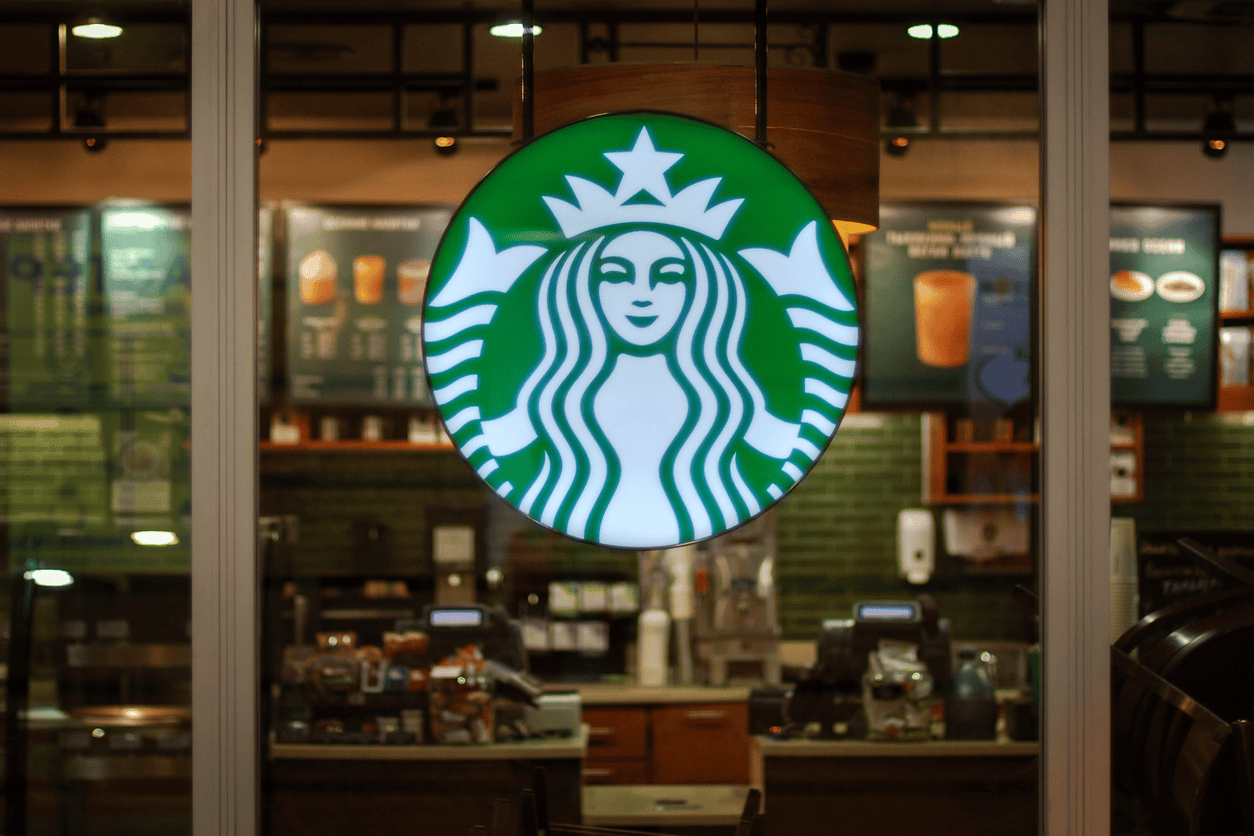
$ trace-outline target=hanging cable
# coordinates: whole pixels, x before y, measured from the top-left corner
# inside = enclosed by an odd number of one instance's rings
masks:
[[[531,141],[534,134],[534,13],[534,0],[523,0],[522,73],[521,93],[522,111],[521,137],[523,142]]]
[[[756,120],[755,141],[762,147],[768,147],[767,135],[767,0],[755,0],[755,100]]]
[[[698,62],[699,58],[699,0],[694,0],[693,5],[694,13],[693,22],[693,60]]]

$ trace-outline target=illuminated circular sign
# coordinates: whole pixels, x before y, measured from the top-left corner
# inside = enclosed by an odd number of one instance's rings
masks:
[[[741,135],[688,117],[648,112],[597,116],[538,137],[501,162],[470,194],[450,223],[432,264],[424,312],[423,342],[434,399],[454,444],[493,491],[540,524],[577,539],[623,548],[661,548],[717,536],[750,520],[780,499],[818,459],[844,413],[855,370],[859,332],[854,288],[846,252],[816,199],[780,162]]]

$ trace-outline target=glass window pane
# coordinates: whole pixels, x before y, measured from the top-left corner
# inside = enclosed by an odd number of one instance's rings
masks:
[[[1111,255],[1112,391],[1120,423],[1112,425],[1112,497],[1111,560],[1112,639],[1119,650],[1112,682],[1114,705],[1127,704],[1147,670],[1162,676],[1163,685],[1139,710],[1161,712],[1162,699],[1184,697],[1190,705],[1172,722],[1196,735],[1211,722],[1218,731],[1245,714],[1246,683],[1225,677],[1181,675],[1175,663],[1159,664],[1166,649],[1210,618],[1227,624],[1190,647],[1189,666],[1214,672],[1241,660],[1235,656],[1218,663],[1219,645],[1249,630],[1249,617],[1219,614],[1212,594],[1226,585],[1189,542],[1223,561],[1248,566],[1246,551],[1254,527],[1242,483],[1254,444],[1248,344],[1254,317],[1250,313],[1250,245],[1254,224],[1247,195],[1233,185],[1246,177],[1250,99],[1244,86],[1251,62],[1243,43],[1253,34],[1249,21],[1233,14],[1235,7],[1215,5],[1188,14],[1123,24],[1123,45],[1112,56],[1112,72],[1123,95],[1112,101],[1112,129],[1125,132],[1110,150],[1112,217]],[[1146,774],[1138,760],[1147,751],[1161,751],[1164,731],[1137,723],[1116,710],[1113,718],[1113,786],[1114,834],[1161,826],[1162,815],[1140,782]],[[1240,819],[1239,806],[1204,778],[1198,801],[1184,806],[1180,821],[1222,828]],[[1186,320],[1198,336],[1166,350],[1161,331],[1172,318]],[[1178,381],[1200,383],[1193,403],[1181,403],[1175,382],[1155,378],[1155,369],[1178,368]],[[1210,760],[1187,745],[1159,765],[1165,775],[1186,759]],[[1192,303],[1172,302],[1170,312],[1153,310],[1155,299],[1183,298],[1172,291],[1191,286]],[[1124,326],[1143,320],[1145,333],[1158,333],[1161,350]],[[1160,401],[1159,408],[1134,409],[1129,400]],[[1138,99],[1143,103],[1143,126],[1134,121]],[[1145,69],[1141,80],[1130,74],[1139,62]]]
[[[269,30],[266,42],[266,55],[269,73],[284,74],[365,73],[389,73],[393,67],[392,50],[389,27],[357,25],[277,25]]]
[[[173,24],[135,23],[122,27],[122,31],[114,37],[101,39],[74,36],[71,23],[65,39],[65,68],[72,73],[109,72],[159,73],[186,73],[188,69],[188,49],[185,25]]]
[[[1039,570],[1040,439],[1035,391],[1040,98],[1026,77],[1037,73],[1037,23],[1022,7],[1000,8],[940,47],[941,75],[931,78],[929,42],[910,37],[902,17],[937,15],[936,3],[840,15],[788,7],[770,30],[772,69],[860,63],[883,83],[880,123],[886,130],[906,107],[913,121],[903,155],[887,130],[875,143],[882,208],[903,212],[891,255],[867,237],[846,238],[865,304],[871,293],[891,300],[886,320],[862,319],[867,342],[896,348],[919,369],[914,279],[944,267],[968,277],[961,362],[944,404],[858,402],[809,473],[772,512],[720,539],[680,553],[598,547],[531,521],[493,491],[450,441],[467,425],[438,417],[430,389],[443,387],[438,368],[482,357],[425,356],[418,331],[437,246],[460,246],[452,213],[518,145],[499,135],[515,117],[521,43],[489,34],[490,23],[473,14],[469,56],[455,11],[370,17],[401,27],[406,131],[446,128],[455,142],[385,137],[395,103],[385,93],[323,88],[271,92],[260,172],[263,323],[259,467],[263,544],[263,808],[270,833],[347,830],[419,793],[426,826],[451,830],[491,822],[496,797],[519,797],[531,773],[484,762],[486,751],[547,767],[553,822],[649,826],[669,824],[616,808],[633,791],[665,787],[669,799],[716,791],[733,829],[752,772],[751,747],[773,747],[797,769],[794,746],[943,745],[947,709],[952,736],[1000,759],[963,756],[954,773],[988,767],[1001,778],[974,806],[1026,833],[1037,826],[1035,620],[1013,597],[1017,585],[1035,588]],[[599,11],[582,24],[558,9],[535,42],[537,73],[582,63],[691,62],[693,28],[685,18],[644,5]],[[884,808],[873,791],[849,792],[851,762],[834,758],[793,797],[770,766],[768,832],[825,805]],[[916,648],[905,664],[937,687],[911,714],[882,723],[887,693],[862,689],[868,653],[896,635]],[[700,27],[700,61],[751,65],[754,28],[748,14],[722,9]],[[491,700],[473,673],[476,651],[565,694],[537,714],[500,682]],[[932,827],[932,809],[912,803],[911,758],[895,759],[879,791],[907,800],[895,829]],[[901,570],[903,525],[925,519],[933,562],[924,582],[912,583]],[[361,119],[371,139],[278,136],[278,130],[313,130],[315,107],[324,121]],[[989,689],[975,704],[952,700],[958,667]],[[524,338],[497,359],[519,369],[540,355]],[[943,255],[909,251],[908,238],[951,234]],[[645,652],[660,620],[650,610],[668,611],[662,662]],[[467,57],[473,66],[472,120],[457,86]],[[537,304],[513,301],[510,321],[538,323]],[[618,176],[606,160],[594,172],[561,171],[590,179]],[[525,243],[490,233],[495,254]],[[544,271],[524,271],[516,286],[538,287]],[[373,33],[383,55],[396,32]],[[310,26],[320,26],[318,5],[306,3]],[[535,215],[553,226],[546,204],[536,201]],[[564,236],[556,225],[541,236],[546,245]],[[677,164],[667,187],[692,174]],[[597,736],[584,748],[579,723]],[[996,726],[1000,701],[1011,725]],[[887,741],[897,730],[918,741]],[[325,44],[348,42],[330,29]],[[537,200],[524,188],[511,201]]]
[[[10,80],[64,66],[78,75],[58,104],[55,83],[9,95],[5,129],[33,135],[0,144],[0,374],[0,546],[8,579],[0,596],[7,695],[5,706],[5,832],[29,834],[190,833],[191,809],[189,346],[190,325],[190,149],[187,141],[105,136],[110,130],[179,134],[187,129],[185,25],[134,17],[111,43],[87,43],[67,31],[64,52],[50,33],[73,22],[57,4],[35,4],[52,25],[16,27],[25,37],[0,52],[22,64],[0,70]],[[52,120],[57,108],[76,115],[89,107],[100,121]],[[85,82],[88,70],[108,73]]]

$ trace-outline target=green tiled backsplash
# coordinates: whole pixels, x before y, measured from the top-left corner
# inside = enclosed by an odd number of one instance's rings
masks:
[[[1177,416],[1145,415],[1144,498],[1140,503],[1114,505],[1115,515],[1134,517],[1138,530],[1204,530],[1249,531],[1254,539],[1254,413],[1192,413]]]
[[[777,569],[780,621],[785,639],[813,640],[823,618],[847,616],[856,600],[911,599],[921,592],[932,594],[957,639],[1027,639],[1025,615],[1009,596],[1015,583],[1033,584],[1030,575],[973,575],[941,555],[942,569],[926,586],[913,587],[896,575],[896,529],[898,511],[921,506],[922,458],[920,416],[863,414],[851,416],[810,474],[780,505],[778,521],[779,559]],[[483,503],[485,493],[468,467],[457,456],[290,452],[270,455],[263,461],[262,511],[266,514],[297,514],[301,519],[299,554],[302,573],[351,575],[363,568],[353,556],[355,520],[379,519],[388,527],[386,562],[398,572],[420,573],[431,564],[426,511],[427,504]],[[1145,501],[1112,506],[1115,514],[1133,516],[1142,529],[1254,529],[1254,424],[1242,415],[1196,414],[1189,416],[1148,415],[1145,419]],[[599,555],[586,545],[560,555],[548,546],[547,566],[559,573],[595,559],[601,566],[628,567],[621,553]],[[528,543],[526,532],[514,543]]]
[[[920,415],[861,414],[849,416],[831,445],[808,476],[780,506],[778,529],[779,549],[778,575],[780,623],[786,639],[813,640],[824,618],[847,617],[856,601],[873,599],[911,600],[923,591],[933,596],[943,617],[949,618],[954,637],[978,639],[1026,639],[1023,612],[1009,597],[1015,583],[1031,583],[1025,575],[976,577],[940,572],[925,586],[912,586],[897,576],[897,517],[900,509],[921,507],[923,471]]]

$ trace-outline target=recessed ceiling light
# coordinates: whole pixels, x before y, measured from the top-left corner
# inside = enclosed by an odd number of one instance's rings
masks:
[[[118,37],[123,32],[122,27],[104,22],[98,18],[89,18],[86,22],[71,27],[72,34],[78,37],[93,39],[106,39]]]
[[[179,543],[179,539],[175,533],[168,531],[149,530],[147,531],[135,531],[130,534],[131,538],[136,544],[144,546],[164,546],[175,545]]]
[[[908,35],[917,39],[929,39],[933,37],[933,27],[929,24],[916,24],[908,28]],[[942,39],[946,39],[954,37],[959,34],[959,28],[954,25],[941,23],[936,28],[936,35]]]
[[[46,587],[62,587],[72,585],[73,577],[66,570],[42,568],[25,571],[24,578],[33,581],[37,586]]]
[[[491,35],[504,38],[522,38],[525,32],[525,28],[521,22],[511,22],[492,26],[489,31]],[[531,34],[534,36],[538,35],[543,31],[541,27],[533,24],[531,28]]]

